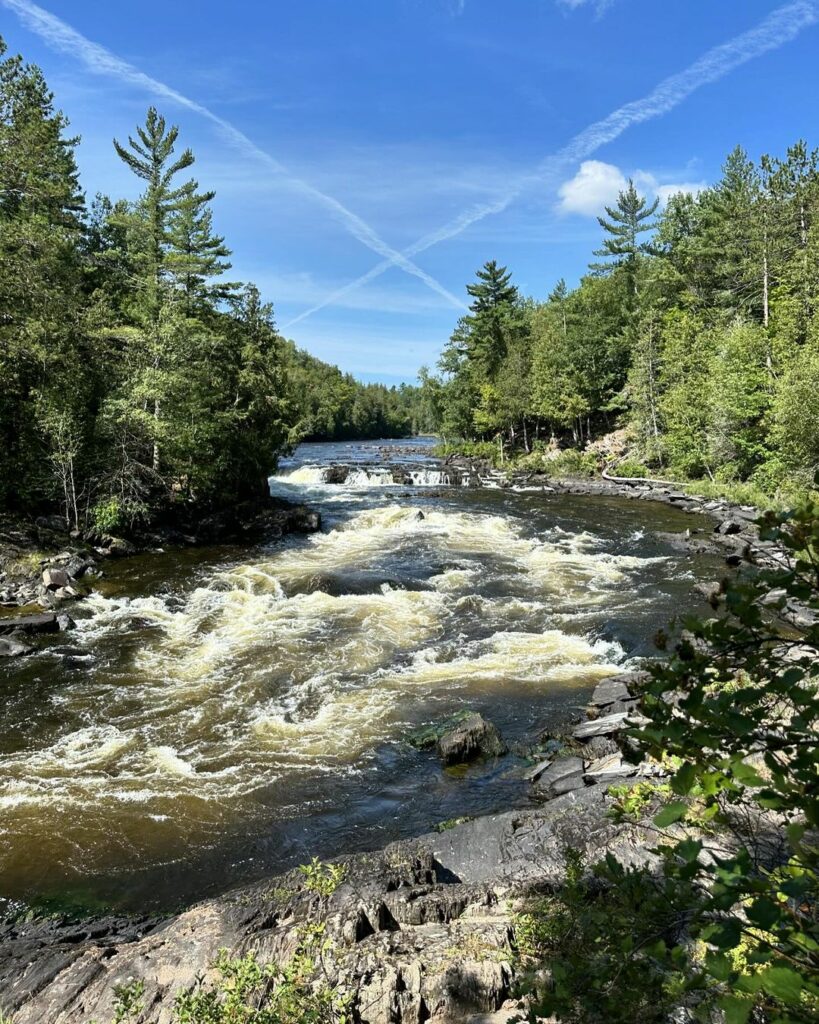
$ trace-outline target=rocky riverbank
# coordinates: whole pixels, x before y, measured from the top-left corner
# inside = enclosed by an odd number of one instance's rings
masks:
[[[94,580],[104,575],[108,560],[177,547],[240,541],[272,540],[290,533],[316,532],[322,526],[319,513],[303,505],[272,498],[265,502],[242,505],[229,510],[212,511],[195,522],[195,532],[184,518],[133,531],[121,536],[94,530],[69,532],[61,517],[41,517],[32,521],[5,519],[0,522],[0,657],[22,657],[31,651],[29,640],[35,634],[61,632],[74,626],[69,607],[88,595],[94,586]]]
[[[651,833],[642,825],[618,824],[611,817],[610,783],[658,772],[657,765],[630,766],[623,761],[614,737],[631,722],[639,673],[606,680],[596,688],[588,712],[564,745],[552,740],[553,754],[533,765],[527,772],[535,807],[455,824],[411,841],[393,843],[378,852],[338,858],[337,883],[329,891],[313,885],[309,874],[296,870],[203,902],[170,919],[16,920],[0,925],[0,1005],[19,1024],[63,1024],[113,1020],[117,987],[135,980],[145,985],[139,1022],[170,1024],[177,993],[213,983],[212,961],[223,947],[238,957],[252,950],[262,961],[287,962],[302,941],[305,927],[319,924],[328,943],[319,963],[322,980],[349,1000],[354,1020],[367,1024],[421,1024],[425,1021],[455,1021],[495,1014],[503,1022],[515,1009],[515,918],[528,894],[560,884],[565,870],[564,851],[571,846],[590,864],[611,851],[627,864],[648,863],[653,858]],[[463,743],[465,731],[478,739],[459,748],[470,756],[502,756],[504,747],[495,731],[474,722],[461,722],[452,730]],[[448,762],[453,746],[444,735],[438,742],[438,755]]]

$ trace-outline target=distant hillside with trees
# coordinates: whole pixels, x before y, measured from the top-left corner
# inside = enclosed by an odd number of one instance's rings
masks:
[[[662,211],[639,194],[632,182],[599,220],[603,241],[579,286],[570,290],[562,279],[543,303],[520,295],[507,268],[488,261],[467,290],[472,300],[469,313],[459,321],[440,360],[438,375],[421,374],[440,431],[447,439],[501,442],[514,453],[540,447],[551,438],[577,449],[618,426],[629,428],[631,470],[635,459],[650,470],[725,483],[749,481],[768,493],[809,484],[819,464],[819,169],[817,153],[799,141],[782,157],[763,156],[756,164],[739,148],[728,156],[720,181],[697,195],[675,194]]]

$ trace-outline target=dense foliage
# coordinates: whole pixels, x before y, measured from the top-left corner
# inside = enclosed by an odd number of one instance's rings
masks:
[[[655,665],[640,704],[648,723],[631,733],[636,757],[650,756],[674,769],[668,785],[642,784],[621,794],[621,812],[641,818],[653,797],[663,805],[652,821],[658,836],[659,868],[627,868],[610,856],[587,877],[572,857],[566,889],[535,904],[523,923],[522,944],[528,957],[548,973],[537,976],[532,1014],[580,1024],[669,1021],[674,1007],[688,1008],[682,1019],[743,1024],[747,1021],[819,1022],[819,546],[819,503],[808,501],[793,513],[769,514],[761,521],[761,539],[775,541],[784,553],[779,564],[763,567],[725,585],[723,613],[708,621],[690,620],[670,659]]]
[[[675,194],[661,213],[630,185],[599,221],[604,236],[597,260],[574,291],[561,280],[544,303],[522,297],[506,268],[489,261],[469,288],[470,313],[460,320],[441,359],[439,376],[424,375],[425,388],[443,434],[449,439],[494,440],[528,451],[551,437],[580,449],[593,437],[625,423],[631,432],[631,456],[678,475],[726,482],[751,479],[770,492],[785,482],[808,483],[819,462],[819,158],[800,141],[781,159],[764,156],[756,165],[739,148],[729,155],[720,182],[696,195]]]
[[[255,287],[228,281],[230,250],[213,228],[212,193],[189,176],[195,155],[179,146],[178,132],[152,107],[134,135],[114,147],[144,189],[135,202],[99,196],[88,206],[80,188],[75,155],[78,139],[72,138],[39,69],[7,55],[0,41],[0,506],[29,511],[60,507],[71,528],[95,522],[110,529],[147,517],[174,502],[231,501],[262,494],[279,452],[296,440],[405,435],[422,426],[417,389],[364,385],[306,354],[278,335],[270,306]]]

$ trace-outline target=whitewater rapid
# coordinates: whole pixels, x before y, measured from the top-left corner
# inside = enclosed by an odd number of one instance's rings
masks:
[[[598,679],[619,671],[630,659],[625,647],[601,623],[648,608],[655,596],[646,574],[663,575],[666,556],[619,551],[589,528],[532,527],[524,516],[440,499],[410,500],[382,475],[361,475],[333,488],[314,467],[301,467],[274,480],[274,488],[319,502],[327,519],[324,531],[308,537],[293,537],[247,556],[213,561],[156,593],[93,593],[71,638],[74,675],[57,677],[44,651],[42,675],[60,682],[38,691],[37,720],[23,742],[0,747],[0,876],[30,878],[49,863],[64,874],[83,876],[174,862],[199,846],[217,847],[228,834],[257,831],[305,815],[382,778],[393,779],[412,729],[465,706],[507,713],[576,692],[578,701]]]

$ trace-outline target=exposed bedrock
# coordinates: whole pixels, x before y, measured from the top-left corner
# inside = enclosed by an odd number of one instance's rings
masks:
[[[564,874],[563,850],[574,846],[591,862],[612,850],[628,863],[644,862],[649,856],[644,835],[634,826],[617,825],[608,818],[604,785],[594,785],[568,793],[537,809],[485,817],[412,841],[391,844],[381,852],[342,858],[347,871],[339,888],[329,897],[319,897],[306,888],[305,876],[298,871],[201,903],[166,921],[103,919],[84,926],[52,921],[7,925],[0,929],[0,1007],[14,1014],[15,1024],[65,1024],[114,1018],[114,987],[135,978],[145,981],[145,1009],[139,1021],[170,1024],[175,995],[204,979],[220,947],[239,955],[254,949],[262,960],[283,962],[294,952],[305,924],[323,920],[333,944],[324,965],[330,984],[352,996],[356,1019],[373,1024],[465,1019],[473,1014],[498,1010],[510,996],[514,979],[512,929],[516,901],[529,887],[557,884]]]

